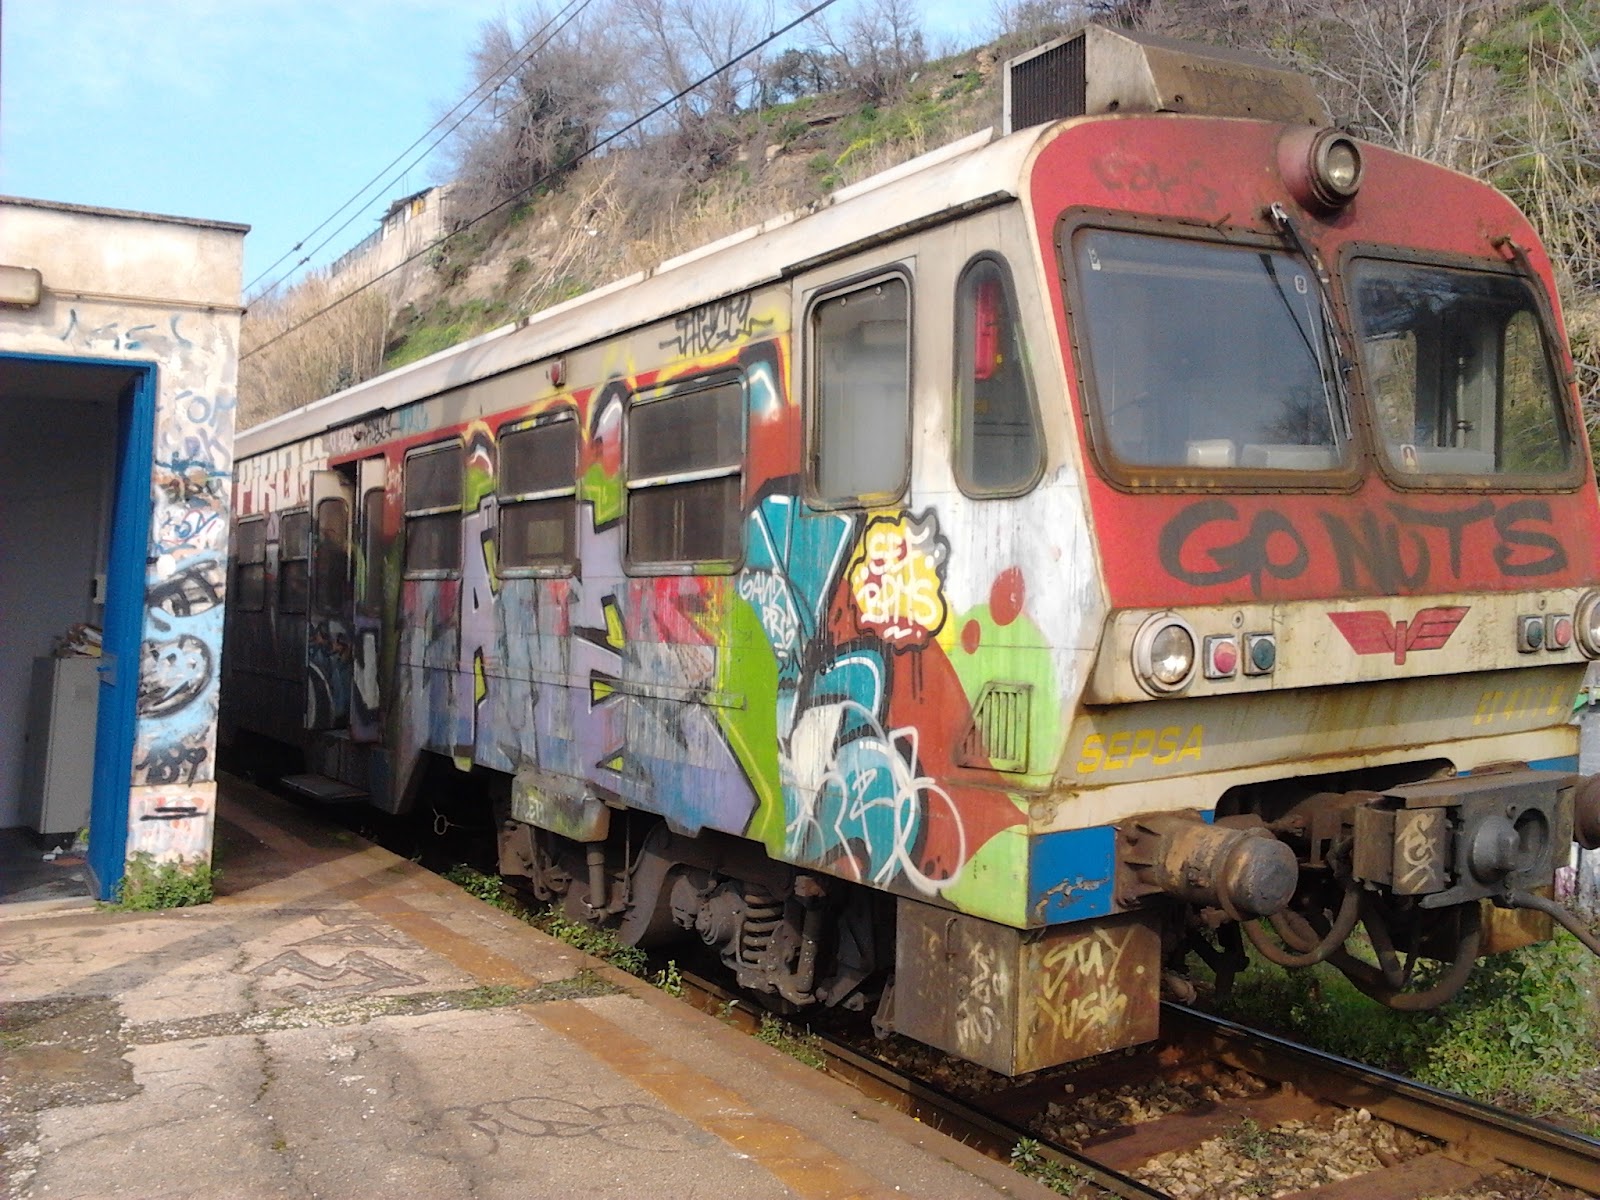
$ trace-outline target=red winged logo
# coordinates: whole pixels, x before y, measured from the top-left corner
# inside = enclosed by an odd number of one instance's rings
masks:
[[[1357,654],[1364,655],[1392,652],[1397,665],[1405,663],[1408,652],[1443,648],[1469,610],[1469,606],[1423,608],[1412,620],[1392,621],[1387,614],[1377,610],[1368,610],[1327,614]]]

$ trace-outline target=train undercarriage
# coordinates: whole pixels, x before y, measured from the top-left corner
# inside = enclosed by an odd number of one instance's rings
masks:
[[[983,1061],[953,1032],[930,1031],[917,1015],[936,1005],[949,1024],[992,982],[973,978],[968,960],[1012,965],[1013,988],[1054,987],[1039,964],[1064,955],[1083,957],[1068,938],[1096,937],[1126,965],[1113,982],[1124,996],[1094,1001],[1150,1017],[1125,1026],[1147,1029],[1161,996],[1194,999],[1193,961],[1203,962],[1224,990],[1247,962],[1246,946],[1285,969],[1329,963],[1376,1002],[1407,1012],[1432,1009],[1458,995],[1479,956],[1549,937],[1552,919],[1600,955],[1600,940],[1548,896],[1571,841],[1600,848],[1600,780],[1509,764],[1456,777],[1427,765],[1237,788],[1210,820],[1186,811],[1141,816],[1117,828],[1116,913],[1108,918],[1043,929],[1017,930],[773,860],[755,843],[721,834],[679,835],[653,814],[613,810],[594,800],[583,841],[500,814],[500,872],[575,919],[609,927],[626,944],[662,952],[698,941],[719,957],[739,986],[783,1012],[822,1007],[871,1012],[880,1035],[899,1030]],[[999,1065],[1030,1068],[1051,1054],[1027,1051],[1030,999],[995,995],[988,1020],[1020,1049]]]

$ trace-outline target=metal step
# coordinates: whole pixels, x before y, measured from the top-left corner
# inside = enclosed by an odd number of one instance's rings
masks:
[[[346,803],[366,799],[368,795],[366,791],[340,781],[316,773],[308,773],[281,777],[280,781],[282,785],[300,794],[318,802],[330,804]]]

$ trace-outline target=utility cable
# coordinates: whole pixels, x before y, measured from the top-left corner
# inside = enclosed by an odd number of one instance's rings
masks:
[[[616,139],[633,130],[728,70],[744,59],[769,45],[833,4],[837,0],[824,0],[656,105],[648,111],[613,132],[560,168],[550,170],[536,180],[465,222],[456,229],[423,247],[394,265],[240,355],[240,362],[259,353],[416,260],[440,247],[500,210],[516,202],[555,177],[558,173],[576,166]]]
[[[289,257],[302,249],[306,243],[386,177],[388,173],[476,96],[477,100],[453,124],[430,143],[422,153],[401,171],[402,176],[435,149],[502,86],[518,68],[524,65],[591,4],[594,0],[568,0],[567,4],[537,30],[427,130],[403,150],[338,208],[259,274],[244,289],[247,294]],[[296,270],[310,262],[315,255],[359,216],[362,210],[355,213],[301,258],[282,276],[264,290],[270,294]],[[578,9],[563,19],[563,14],[576,3]],[[533,42],[542,37],[544,41],[530,50]],[[550,26],[559,20],[561,24],[552,31]]]

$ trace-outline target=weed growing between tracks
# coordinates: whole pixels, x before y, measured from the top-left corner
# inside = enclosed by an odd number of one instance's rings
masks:
[[[1031,1138],[1023,1138],[1018,1141],[1010,1153],[1010,1163],[1015,1170],[1050,1190],[1064,1196],[1076,1196],[1086,1177],[1074,1167],[1060,1163],[1046,1154],[1040,1142]]]
[[[826,1065],[820,1037],[813,1033],[797,1029],[769,1012],[761,1015],[759,1026],[755,1034],[756,1039],[787,1054],[808,1067],[820,1070]]]
[[[1288,971],[1256,961],[1236,981],[1232,995],[1207,1000],[1207,1007],[1241,1023],[1281,1034],[1317,1048],[1492,1103],[1540,1115],[1561,1115],[1594,1134],[1600,1127],[1600,963],[1569,934],[1560,931],[1552,941],[1482,959],[1459,998],[1431,1013],[1407,1014],[1385,1009],[1362,995],[1330,966]]]
[[[476,898],[504,911],[581,951],[640,978],[648,978],[654,985],[674,996],[683,995],[683,980],[675,962],[670,962],[653,976],[647,976],[648,961],[644,950],[622,944],[613,932],[569,917],[556,904],[540,909],[530,908],[507,891],[499,877],[486,874],[463,864],[458,864],[444,873],[444,877]]]

